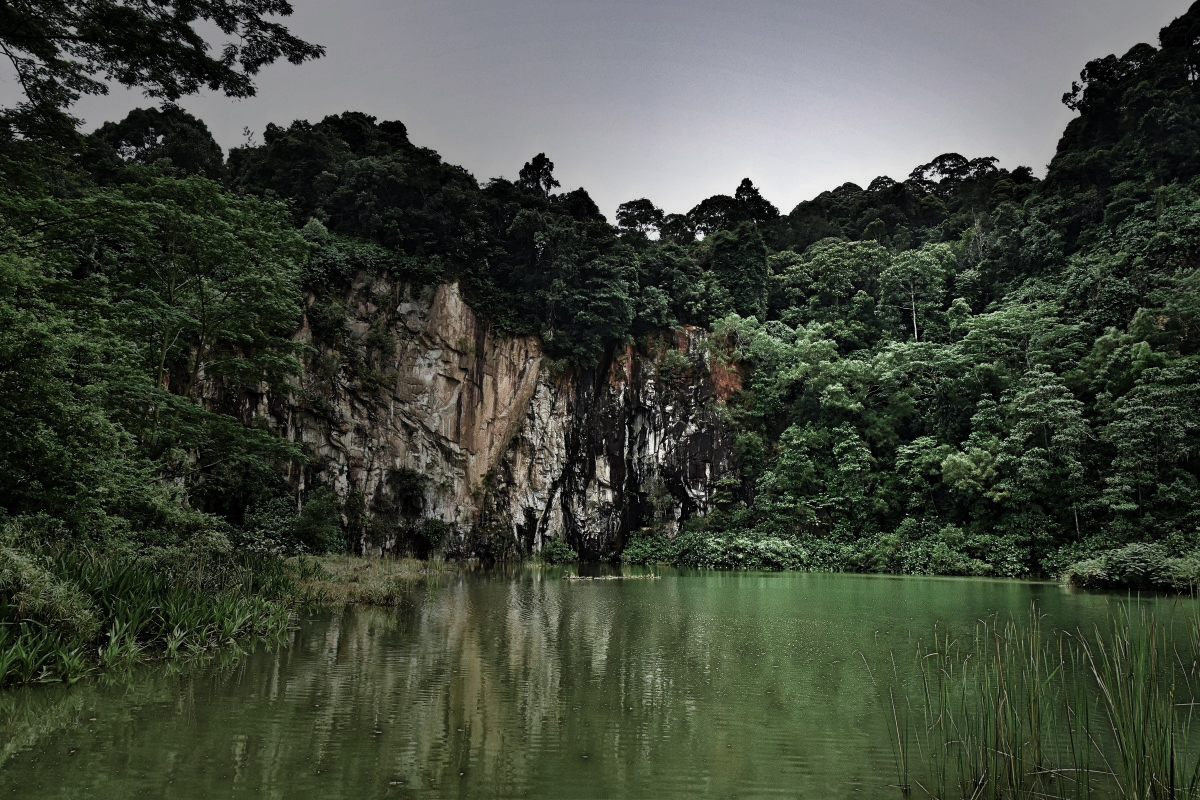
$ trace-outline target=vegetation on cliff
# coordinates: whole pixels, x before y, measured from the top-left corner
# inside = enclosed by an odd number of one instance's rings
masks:
[[[352,112],[278,128],[224,156],[202,122],[169,102],[81,136],[68,115],[70,101],[104,73],[170,101],[204,85],[246,95],[255,69],[279,57],[300,61],[321,51],[262,21],[255,5],[230,1],[200,5],[170,24],[190,26],[204,8],[223,30],[254,45],[223,62],[193,58],[195,42],[161,29],[171,48],[122,34],[145,20],[100,18],[76,3],[52,20],[18,10],[0,38],[22,77],[26,100],[0,117],[0,428],[0,520],[5,526],[5,636],[33,618],[26,598],[44,569],[94,547],[143,568],[234,552],[271,557],[341,549],[364,510],[298,478],[311,458],[302,445],[264,430],[245,389],[286,384],[311,354],[292,337],[302,323],[331,341],[348,335],[336,300],[359,273],[384,273],[413,285],[455,280],[501,332],[540,335],[549,356],[588,370],[632,337],[684,324],[711,329],[714,358],[740,373],[743,388],[725,407],[736,437],[740,479],[721,484],[719,510],[669,541],[648,527],[634,538],[628,557],[710,567],[800,568],[990,575],[1057,574],[1082,559],[1074,574],[1090,584],[1118,583],[1136,544],[1147,586],[1191,583],[1200,527],[1200,355],[1200,146],[1200,4],[1161,31],[1160,43],[1090,62],[1063,101],[1076,112],[1043,181],[1028,168],[1002,169],[993,158],[937,157],[899,182],[881,176],[864,189],[848,183],[782,214],[746,179],[730,194],[706,198],[685,214],[666,214],[645,198],[623,203],[611,226],[583,188],[561,192],[550,158],[538,153],[510,179],[482,182],[410,140],[403,124]],[[412,551],[428,552],[447,531],[437,522],[406,528]],[[369,359],[352,367],[363,386],[375,379]]]

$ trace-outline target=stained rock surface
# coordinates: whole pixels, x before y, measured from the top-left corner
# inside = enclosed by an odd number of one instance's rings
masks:
[[[704,332],[688,328],[618,349],[595,368],[583,370],[546,357],[539,338],[498,335],[464,300],[455,283],[415,289],[376,278],[367,288],[360,283],[347,294],[331,325],[306,324],[296,337],[311,346],[300,382],[288,392],[246,392],[241,399],[243,417],[265,419],[282,435],[303,443],[309,465],[289,476],[299,495],[317,485],[330,485],[343,503],[352,549],[368,554],[442,546],[457,555],[495,557],[536,552],[552,537],[561,538],[586,558],[616,558],[632,530],[656,525],[672,535],[682,520],[711,511],[716,483],[734,472],[732,438],[718,411],[732,373],[711,361]],[[309,321],[322,316],[310,308]]]

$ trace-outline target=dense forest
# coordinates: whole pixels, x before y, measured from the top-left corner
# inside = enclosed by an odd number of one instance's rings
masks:
[[[341,330],[337,298],[361,272],[388,273],[416,285],[454,281],[499,332],[539,335],[547,354],[580,371],[594,367],[629,340],[685,325],[710,330],[710,357],[739,370],[744,385],[723,410],[735,432],[739,478],[724,481],[719,509],[669,540],[648,526],[627,547],[627,559],[707,566],[1015,576],[1064,574],[1071,567],[1080,581],[1190,582],[1200,544],[1200,270],[1200,3],[1162,31],[1159,43],[1090,62],[1062,101],[1075,112],[1043,180],[1027,167],[1001,168],[995,158],[942,154],[899,181],[880,176],[865,188],[847,183],[781,214],[749,180],[680,214],[666,214],[645,197],[623,203],[611,224],[583,188],[563,192],[545,153],[532,157],[513,178],[481,181],[409,139],[405,125],[354,112],[276,127],[225,154],[201,121],[170,101],[204,86],[248,94],[243,73],[180,63],[113,67],[141,38],[113,43],[91,66],[166,101],[83,135],[63,109],[91,80],[69,55],[32,52],[27,101],[0,118],[0,428],[1,583],[17,595],[48,576],[39,549],[116,549],[168,570],[237,552],[275,556],[339,549],[346,512],[328,487],[309,487],[299,504],[284,476],[309,457],[303,448],[204,400],[206,385],[287,385],[310,354],[292,336],[302,323],[335,338]],[[258,31],[274,45],[242,54],[246,73],[279,57],[301,62],[321,52],[278,31]],[[357,380],[370,381],[371,364],[358,364]],[[20,54],[19,34],[0,40]]]

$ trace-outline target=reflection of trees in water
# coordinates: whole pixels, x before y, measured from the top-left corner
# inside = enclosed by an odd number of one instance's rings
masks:
[[[729,794],[778,785],[804,768],[828,781],[830,753],[844,747],[859,770],[866,733],[854,720],[875,721],[875,701],[864,669],[825,610],[806,612],[820,597],[809,594],[802,604],[768,581],[679,580],[567,582],[530,569],[504,578],[446,577],[399,609],[351,609],[304,622],[287,647],[223,665],[178,670],[148,669],[125,687],[78,686],[61,699],[59,729],[94,715],[98,737],[47,736],[38,744],[40,761],[16,780],[63,782],[68,747],[82,748],[72,760],[72,775],[85,762],[92,774],[111,774],[115,749],[125,761],[111,787],[116,795],[145,790],[172,798],[167,780],[269,798],[387,789],[397,796],[546,794],[552,788],[595,796],[644,793],[670,775],[672,791]],[[891,766],[886,740],[879,740],[886,766]],[[852,599],[832,601],[854,610]],[[864,596],[863,613],[875,601]]]

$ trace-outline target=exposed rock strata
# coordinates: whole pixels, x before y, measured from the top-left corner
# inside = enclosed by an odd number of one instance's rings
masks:
[[[733,471],[731,438],[717,413],[718,398],[709,372],[703,333],[692,329],[620,350],[598,368],[580,371],[545,358],[538,338],[495,335],[464,301],[455,284],[428,288],[412,299],[405,288],[375,282],[369,293],[358,290],[347,298],[343,335],[360,365],[371,366],[373,381],[353,377],[334,347],[306,328],[300,334],[317,348],[296,397],[310,400],[282,403],[265,395],[249,399],[245,412],[272,416],[284,434],[303,443],[313,463],[293,479],[301,493],[316,482],[332,485],[346,508],[355,550],[378,553],[411,547],[429,530],[452,550],[468,555],[504,555],[537,551],[550,537],[561,537],[587,558],[615,557],[633,529],[656,523],[673,532],[681,520],[710,511],[716,482]],[[335,375],[319,376],[319,364],[337,364]],[[375,330],[376,352],[364,345]]]

